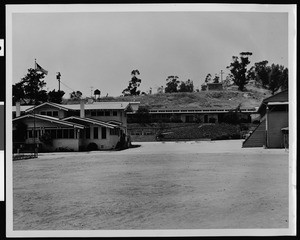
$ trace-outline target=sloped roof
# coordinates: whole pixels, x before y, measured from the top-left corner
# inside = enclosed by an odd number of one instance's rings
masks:
[[[75,116],[71,116],[63,119],[65,121],[72,122],[69,120],[75,120],[81,122],[89,123],[102,126],[110,128],[113,128],[118,127],[117,125],[108,123],[98,120],[97,120],[90,118],[82,118]]]
[[[33,118],[41,120],[55,123],[60,124],[66,126],[77,128],[83,129],[84,127],[83,125],[69,122],[62,120],[58,119],[54,117],[47,116],[38,114],[32,115],[34,114],[27,114],[13,119],[13,122],[23,119],[28,118]]]
[[[278,93],[274,95],[263,100],[260,106],[257,111],[259,113],[262,115],[264,115],[266,110],[266,105],[267,107],[268,103],[278,103],[278,106],[280,103],[287,104],[288,104],[288,90],[284,90],[284,91]]]
[[[91,104],[85,103],[84,106],[85,110],[127,110],[132,111],[132,106],[131,108],[130,102],[95,102]],[[71,110],[80,110],[80,104],[59,104],[50,102],[46,102],[37,106],[29,105],[21,105],[19,109],[23,112],[28,112],[34,109],[34,106],[36,110],[37,109],[43,106],[48,105],[49,105],[55,108],[62,109],[66,111]],[[16,110],[16,106],[12,106],[12,111],[15,112]]]

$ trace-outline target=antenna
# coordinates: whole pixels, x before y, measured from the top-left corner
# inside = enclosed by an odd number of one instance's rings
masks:
[[[91,88],[91,97],[93,97],[93,86],[89,87]]]

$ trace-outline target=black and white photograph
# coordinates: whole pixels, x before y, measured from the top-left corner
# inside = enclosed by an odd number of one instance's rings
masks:
[[[6,5],[6,230],[9,237],[69,237],[202,236],[260,236],[293,235],[296,231],[296,57],[296,5],[235,4],[52,4],[30,5]]]

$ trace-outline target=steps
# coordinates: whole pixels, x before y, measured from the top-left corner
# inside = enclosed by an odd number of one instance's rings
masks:
[[[266,125],[266,122],[265,120],[261,122],[253,132],[243,143],[243,147],[263,147],[265,144]]]

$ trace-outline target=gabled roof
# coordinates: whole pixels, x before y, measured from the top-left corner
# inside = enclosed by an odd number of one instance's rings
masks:
[[[87,110],[118,110],[131,111],[133,110],[131,104],[131,102],[95,102],[91,104],[87,103],[84,104],[84,109]],[[80,104],[59,104],[50,102],[46,102],[37,106],[29,105],[21,105],[20,107],[21,111],[29,112],[33,110],[33,109],[37,109],[43,106],[49,105],[47,106],[49,106],[67,111],[72,110],[80,110]],[[16,111],[16,107],[14,106],[13,105],[12,110],[14,112]]]
[[[76,121],[88,123],[102,126],[110,128],[114,128],[119,126],[112,124],[90,118],[83,118],[76,116],[71,116],[63,119],[64,121],[73,122],[70,120],[76,120]]]
[[[23,119],[28,118],[33,118],[49,122],[54,123],[60,124],[66,126],[77,128],[83,129],[84,127],[84,126],[79,124],[73,123],[58,119],[57,118],[43,115],[35,114],[36,115],[31,114],[27,114],[13,119],[13,122]]]
[[[266,110],[266,106],[270,103],[278,103],[279,106],[279,103],[284,104],[288,104],[288,90],[284,90],[284,91],[278,93],[263,100],[260,106],[257,111],[259,113],[262,115],[264,115]]]
[[[67,111],[70,109],[68,108],[63,106],[63,105],[55,103],[49,102],[45,102],[37,106],[31,106],[31,107],[26,109],[25,112],[29,112],[34,110],[32,109],[37,109],[44,106],[48,105],[53,107],[56,108],[61,109],[65,111]]]

